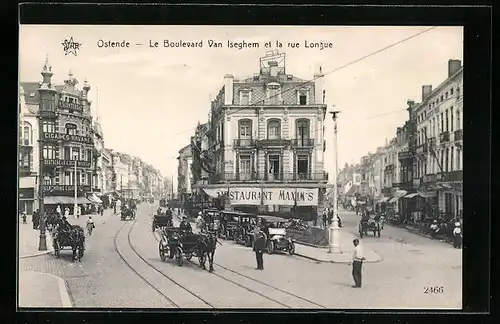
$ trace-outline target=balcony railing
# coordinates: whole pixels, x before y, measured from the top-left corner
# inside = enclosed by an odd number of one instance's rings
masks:
[[[237,147],[255,147],[256,145],[256,140],[252,139],[235,139],[234,142],[234,146]]]
[[[436,178],[437,180],[436,174],[427,174],[422,177],[422,181],[424,184],[427,183],[432,183],[436,182]]]
[[[83,112],[83,104],[65,102],[63,101],[59,101],[57,105],[59,109],[65,109],[72,110],[76,111]]]
[[[463,180],[463,171],[461,170],[456,170],[458,171],[446,172],[441,172],[437,174],[437,179],[435,179],[439,182],[462,182]]]
[[[440,133],[440,142],[443,143],[449,142],[450,138],[450,133],[447,131]]]
[[[29,140],[30,139],[26,139],[22,138],[20,140],[20,145],[23,146],[32,146],[32,145]]]
[[[87,144],[93,144],[94,142],[92,138],[90,137],[77,135],[69,134],[58,132],[43,132],[44,139],[47,140],[58,141],[73,142]]]
[[[262,140],[258,140],[257,145],[259,147],[282,147],[289,146],[290,144],[290,140],[280,139],[264,139]]]
[[[19,166],[19,172],[24,174],[26,173],[30,173],[31,171],[31,165],[27,164],[22,164],[20,165]]]
[[[38,116],[43,119],[53,118],[53,119],[58,117],[58,112],[54,110],[53,110],[42,109],[38,111]]]
[[[44,166],[57,166],[74,167],[75,163],[75,160],[63,159],[44,159],[43,162]],[[91,161],[88,161],[76,160],[77,164],[77,167],[84,168],[90,168],[91,166]]]
[[[61,195],[65,195],[69,196],[73,194],[74,194],[74,185],[43,185],[42,188],[44,195],[50,196]],[[87,192],[91,191],[91,186],[89,185],[77,185],[77,193]]]
[[[416,154],[424,154],[428,152],[428,147],[427,143],[423,143],[425,144],[422,144],[416,147]]]
[[[400,160],[404,160],[413,158],[413,153],[409,151],[403,151],[398,153],[398,159]]]
[[[462,141],[463,139],[463,129],[458,130],[454,131],[454,140],[457,141]]]
[[[297,173],[259,174],[255,172],[251,172],[247,173],[241,173],[237,174],[231,173],[222,173],[216,174],[210,178],[212,183],[217,183],[229,181],[271,181],[269,182],[278,181],[324,181],[328,180],[328,173],[324,172],[310,173]]]
[[[294,147],[313,147],[315,142],[314,139],[306,139],[300,138],[298,139],[292,139],[291,142],[291,146]]]

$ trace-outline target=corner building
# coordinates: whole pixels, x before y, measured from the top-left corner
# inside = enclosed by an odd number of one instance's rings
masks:
[[[326,187],[327,175],[324,171],[324,122],[327,108],[324,103],[323,76],[320,71],[314,75],[315,80],[311,82],[296,77],[286,72],[285,55],[274,52],[260,59],[260,72],[246,79],[238,80],[231,75],[224,76],[224,85],[213,102],[211,109],[209,154],[212,158],[214,172],[207,185],[203,185],[205,192],[212,197],[219,197],[227,193],[225,207],[243,211],[291,216],[293,211],[296,217],[312,220],[316,217],[318,205]]]
[[[21,83],[25,93],[25,99],[32,104],[38,104],[38,121],[41,125],[40,136],[42,143],[42,167],[41,171],[42,175],[44,204],[54,208],[56,204],[67,205],[71,210],[74,202],[74,192],[75,180],[77,188],[78,204],[85,204],[92,203],[86,197],[93,187],[92,180],[96,172],[96,162],[97,156],[92,137],[92,128],[91,103],[88,99],[88,94],[91,86],[85,81],[81,90],[76,87],[79,81],[70,73],[63,85],[53,85],[51,79],[53,72],[47,59],[41,73],[44,81],[37,83]],[[75,162],[76,164],[76,178],[75,175]]]

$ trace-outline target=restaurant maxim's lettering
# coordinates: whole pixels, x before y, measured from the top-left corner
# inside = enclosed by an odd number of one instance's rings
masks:
[[[92,144],[93,143],[92,138],[84,136],[74,135],[62,133],[46,132],[44,132],[44,138],[47,139],[56,140],[69,141],[88,144]]]
[[[230,188],[229,190],[219,189],[209,189],[205,188],[204,191],[210,196],[216,198],[227,195],[232,205],[287,205],[292,206],[296,204],[299,206],[317,206],[319,189],[299,188]]]
[[[52,159],[51,159],[45,159],[44,161],[44,165],[51,166],[67,166],[74,167],[75,163],[75,160]],[[89,168],[91,166],[91,162],[89,161],[83,161],[77,160],[77,167]]]

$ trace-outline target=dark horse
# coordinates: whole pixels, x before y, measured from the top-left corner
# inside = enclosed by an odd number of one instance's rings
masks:
[[[222,244],[217,240],[216,233],[212,232],[207,232],[209,233],[204,233],[200,234],[199,249],[199,257],[200,267],[205,270],[206,270],[205,264],[208,257],[209,265],[209,272],[214,272],[213,264],[216,247],[216,243]]]
[[[53,239],[54,250],[57,257],[59,257],[60,249],[65,246],[70,246],[72,249],[72,259],[74,262],[77,258],[80,263],[84,253],[85,234],[82,227],[78,225],[71,225],[71,230],[68,232],[63,232],[57,228],[55,235]]]

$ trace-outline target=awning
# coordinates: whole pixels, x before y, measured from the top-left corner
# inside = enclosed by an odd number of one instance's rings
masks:
[[[92,203],[98,203],[98,204],[102,203],[102,200],[97,197],[93,192],[92,194],[87,197]]]
[[[388,201],[389,199],[389,197],[385,197],[381,198],[378,202],[379,203],[383,203]]]
[[[77,203],[79,204],[83,204],[94,203],[85,197],[78,197],[77,199]]]
[[[44,198],[44,204],[49,204],[47,205],[54,204],[72,204],[74,203],[74,199],[73,197],[63,196],[47,196],[45,197]]]
[[[396,202],[399,198],[400,197],[395,197],[391,198],[388,202],[388,203],[392,203]]]
[[[418,195],[424,198],[427,198],[432,196],[426,193],[420,192],[419,191]]]
[[[405,196],[404,197],[404,198],[408,198],[409,199],[413,198],[419,194],[417,193],[411,193]]]

